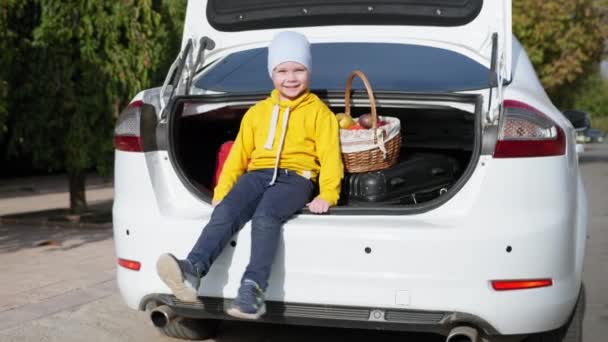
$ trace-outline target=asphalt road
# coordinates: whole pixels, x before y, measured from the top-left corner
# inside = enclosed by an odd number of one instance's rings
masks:
[[[128,309],[117,294],[114,277],[115,259],[111,231],[107,229],[91,230],[71,230],[62,228],[0,225],[0,341],[178,341],[158,334],[149,322],[146,314]],[[584,275],[587,292],[587,303],[584,327],[584,342],[604,341],[608,335],[608,222],[608,144],[587,146],[587,152],[580,158],[590,205],[589,235]],[[445,340],[439,335],[417,335],[376,331],[335,329],[246,323],[225,323],[221,328],[220,335],[212,341],[222,342],[253,341],[267,342],[274,341],[400,341],[440,342]]]

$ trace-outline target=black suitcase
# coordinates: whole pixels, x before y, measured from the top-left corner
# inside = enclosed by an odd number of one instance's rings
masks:
[[[416,154],[390,168],[374,172],[346,174],[342,186],[341,200],[346,204],[368,203],[373,202],[403,204],[417,203],[430,200],[444,193],[455,180],[459,167],[455,159],[447,156],[436,154]]]

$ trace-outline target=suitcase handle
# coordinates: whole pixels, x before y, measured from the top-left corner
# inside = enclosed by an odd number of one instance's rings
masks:
[[[353,80],[356,76],[360,78],[363,82],[367,92],[371,108],[372,124],[372,129],[376,130],[377,126],[377,115],[375,99],[373,94],[371,85],[369,81],[363,72],[359,70],[354,70],[349,76],[346,83],[345,92],[345,114],[351,117],[350,108],[350,94]]]

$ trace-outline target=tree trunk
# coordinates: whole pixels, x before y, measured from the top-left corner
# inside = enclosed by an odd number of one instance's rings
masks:
[[[87,210],[87,206],[85,190],[86,173],[83,171],[73,171],[68,173],[69,182],[70,202],[70,214],[79,214],[83,213]]]

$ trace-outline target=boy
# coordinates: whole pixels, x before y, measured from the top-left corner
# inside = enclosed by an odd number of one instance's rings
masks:
[[[214,193],[212,204],[214,208],[211,218],[186,259],[180,261],[170,254],[161,255],[157,263],[157,270],[160,277],[180,300],[195,301],[200,281],[229,240],[247,221],[251,220],[251,252],[250,261],[242,278],[238,294],[227,313],[235,317],[247,319],[257,319],[265,312],[264,295],[277,248],[283,223],[306,205],[312,213],[326,213],[331,205],[337,204],[343,171],[339,142],[339,128],[334,113],[316,96],[308,91],[311,68],[310,45],[305,36],[295,32],[285,31],[276,35],[268,48],[268,69],[275,88],[269,97],[252,106],[243,117],[238,135],[226,161]],[[319,182],[319,195],[309,202],[315,181]]]

